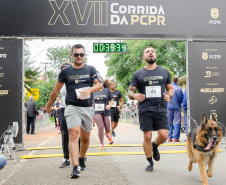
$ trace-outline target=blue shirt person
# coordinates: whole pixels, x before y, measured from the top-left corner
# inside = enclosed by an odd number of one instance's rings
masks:
[[[184,116],[184,123],[186,134],[187,137],[188,135],[187,120],[187,88],[186,88],[184,93],[183,102]]]
[[[181,120],[181,110],[180,112],[182,101],[183,103],[183,92],[182,88],[178,86],[178,76],[175,75],[173,78],[173,85],[174,95],[169,103],[167,103],[167,118],[168,116],[170,131],[169,129],[168,141],[171,142],[174,137],[174,142],[180,142],[179,138],[180,138]],[[173,124],[174,122],[174,126]]]

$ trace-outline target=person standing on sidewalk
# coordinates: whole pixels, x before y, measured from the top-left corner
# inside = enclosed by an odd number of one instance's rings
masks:
[[[184,116],[184,123],[186,134],[186,136],[188,136],[188,132],[187,121],[187,88],[186,88],[184,93],[183,102]]]
[[[100,142],[100,148],[98,149],[103,150],[104,148],[104,135],[108,138],[109,143],[112,144],[113,144],[113,142],[112,138],[109,134],[111,130],[110,115],[110,109],[113,103],[113,98],[110,90],[108,87],[108,82],[107,78],[104,82],[104,88],[102,89],[98,92],[93,93],[94,101],[95,114],[94,119],[98,128],[98,135]],[[105,130],[105,134],[104,134],[104,130]],[[110,104],[109,102],[110,100]]]
[[[110,82],[110,87],[113,98],[113,105],[111,107],[111,129],[110,136],[113,137],[111,136],[115,137],[116,135],[114,129],[117,127],[119,119],[120,110],[123,105],[123,99],[122,94],[119,90],[115,89],[116,86],[114,81],[112,79]],[[119,103],[120,100],[120,105]]]
[[[174,95],[172,99],[168,104],[167,102],[167,115],[169,122],[169,129],[170,127],[168,138],[168,142],[172,142],[173,137],[174,138],[173,142],[180,142],[179,138],[180,138],[181,120],[181,104],[183,101],[183,92],[182,88],[178,86],[178,76],[175,75],[173,78],[173,85]],[[174,126],[173,124],[174,122]]]
[[[51,113],[51,106],[54,100],[58,94],[64,84],[66,85],[67,94],[66,95],[66,103],[65,114],[68,130],[69,128],[69,150],[73,166],[73,170],[71,174],[71,178],[76,178],[81,177],[80,170],[86,170],[85,159],[85,155],[88,149],[89,145],[90,133],[92,129],[92,126],[94,114],[94,108],[92,107],[93,101],[91,92],[96,92],[102,89],[103,85],[95,68],[92,66],[84,64],[85,54],[85,50],[83,45],[77,44],[72,47],[71,54],[73,61],[72,65],[62,70],[59,74],[57,82],[49,98],[49,100],[46,106],[46,112]],[[81,139],[81,143],[80,156],[79,153],[79,144],[78,146],[79,136]]]
[[[36,104],[33,100],[33,96],[30,96],[28,101],[25,104],[26,109],[27,107],[27,124],[26,133],[29,134],[30,134],[30,126],[31,128],[31,135],[35,135],[36,134],[35,131],[35,122],[36,116],[40,115],[39,114]]]
[[[170,74],[168,70],[157,65],[156,62],[157,56],[155,50],[151,47],[146,47],[143,52],[143,59],[146,63],[145,67],[139,70],[134,73],[127,93],[130,99],[139,101],[139,114],[140,128],[143,132],[144,141],[143,142],[143,147],[147,160],[150,164],[144,169],[149,172],[153,171],[153,167],[152,152],[153,150],[153,156],[154,160],[159,161],[160,159],[160,155],[158,150],[158,146],[163,143],[167,140],[168,132],[169,128],[167,114],[167,101],[168,103],[174,94],[172,85],[171,83]],[[152,132],[157,130],[158,135],[152,143]],[[140,93],[135,93],[137,89]],[[168,92],[165,95],[165,89]]]

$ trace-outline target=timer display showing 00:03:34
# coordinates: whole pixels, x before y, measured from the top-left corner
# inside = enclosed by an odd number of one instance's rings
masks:
[[[94,43],[93,46],[93,52],[96,53],[118,53],[125,52],[127,51],[127,47],[126,43]]]

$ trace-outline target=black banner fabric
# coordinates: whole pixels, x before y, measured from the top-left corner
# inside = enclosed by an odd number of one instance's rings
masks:
[[[199,126],[201,121],[202,114],[205,113],[210,118],[211,113],[215,115],[219,122],[223,123],[224,127],[226,127],[226,115],[225,111],[226,103],[226,81],[225,83],[226,75],[225,71],[226,67],[226,42],[188,42],[188,60],[189,82],[189,90],[190,112],[190,116],[196,120]],[[191,128],[195,127],[193,121],[191,121]]]
[[[15,39],[11,40],[0,40],[0,136],[6,131],[9,126],[10,122],[18,122],[19,126],[19,131],[17,137],[13,139],[15,143],[22,143],[22,85],[22,70],[23,66],[22,65],[23,42],[22,38],[18,40]]]
[[[209,0],[138,0],[57,0],[0,0],[0,36],[6,36],[39,37],[95,37],[106,38],[111,37],[115,38],[119,37],[128,38],[145,38],[168,39],[180,39],[187,40],[188,38],[195,39],[226,39],[226,4],[225,0],[216,0],[218,1]]]

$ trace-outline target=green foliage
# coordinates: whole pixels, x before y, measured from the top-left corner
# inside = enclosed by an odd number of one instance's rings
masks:
[[[47,54],[46,54],[48,59],[51,63],[50,65],[49,63],[47,74],[49,79],[57,79],[58,73],[59,75],[61,65],[65,62],[67,62],[72,63],[71,54],[70,56],[72,46],[68,45],[67,46],[53,47],[47,49]]]
[[[24,53],[24,74],[25,78],[23,79],[25,79],[24,84],[25,89],[27,89],[30,93],[30,88],[34,86],[33,85],[37,80],[39,73],[40,68],[38,67],[36,68],[33,64],[36,62],[32,60],[31,62],[30,58],[30,54],[29,47],[25,42]]]
[[[37,107],[40,108],[41,106],[45,106],[47,103],[50,95],[56,83],[56,79],[55,81],[50,81],[46,82],[44,81],[40,81],[36,83],[34,88],[38,88],[39,90],[39,100],[35,100]]]
[[[50,117],[50,121],[51,123],[55,123],[55,118],[54,117]]]
[[[147,47],[153,47],[157,54],[157,59],[156,63],[160,66],[165,66],[170,71],[172,75],[176,74],[180,77],[186,74],[186,62],[185,41],[166,41],[144,40],[126,40],[127,46],[127,53],[109,54],[105,55],[105,63],[108,68],[107,76],[116,80],[116,84],[120,84],[123,88],[127,90],[134,72],[141,68],[145,66],[145,62],[143,60],[143,50]]]
[[[71,50],[72,46],[70,45],[65,45],[67,46],[54,47],[48,48],[47,53],[47,58],[51,63],[50,65],[49,63],[48,70],[47,69],[46,74],[50,80],[57,79],[58,75],[60,71],[61,65],[65,62],[73,63],[71,56]],[[86,64],[87,58],[87,53],[84,61]]]
[[[123,88],[120,83],[115,83],[118,84],[116,88],[118,90],[122,93],[122,95],[124,103],[125,105],[127,103],[126,92],[127,94],[127,89]]]

